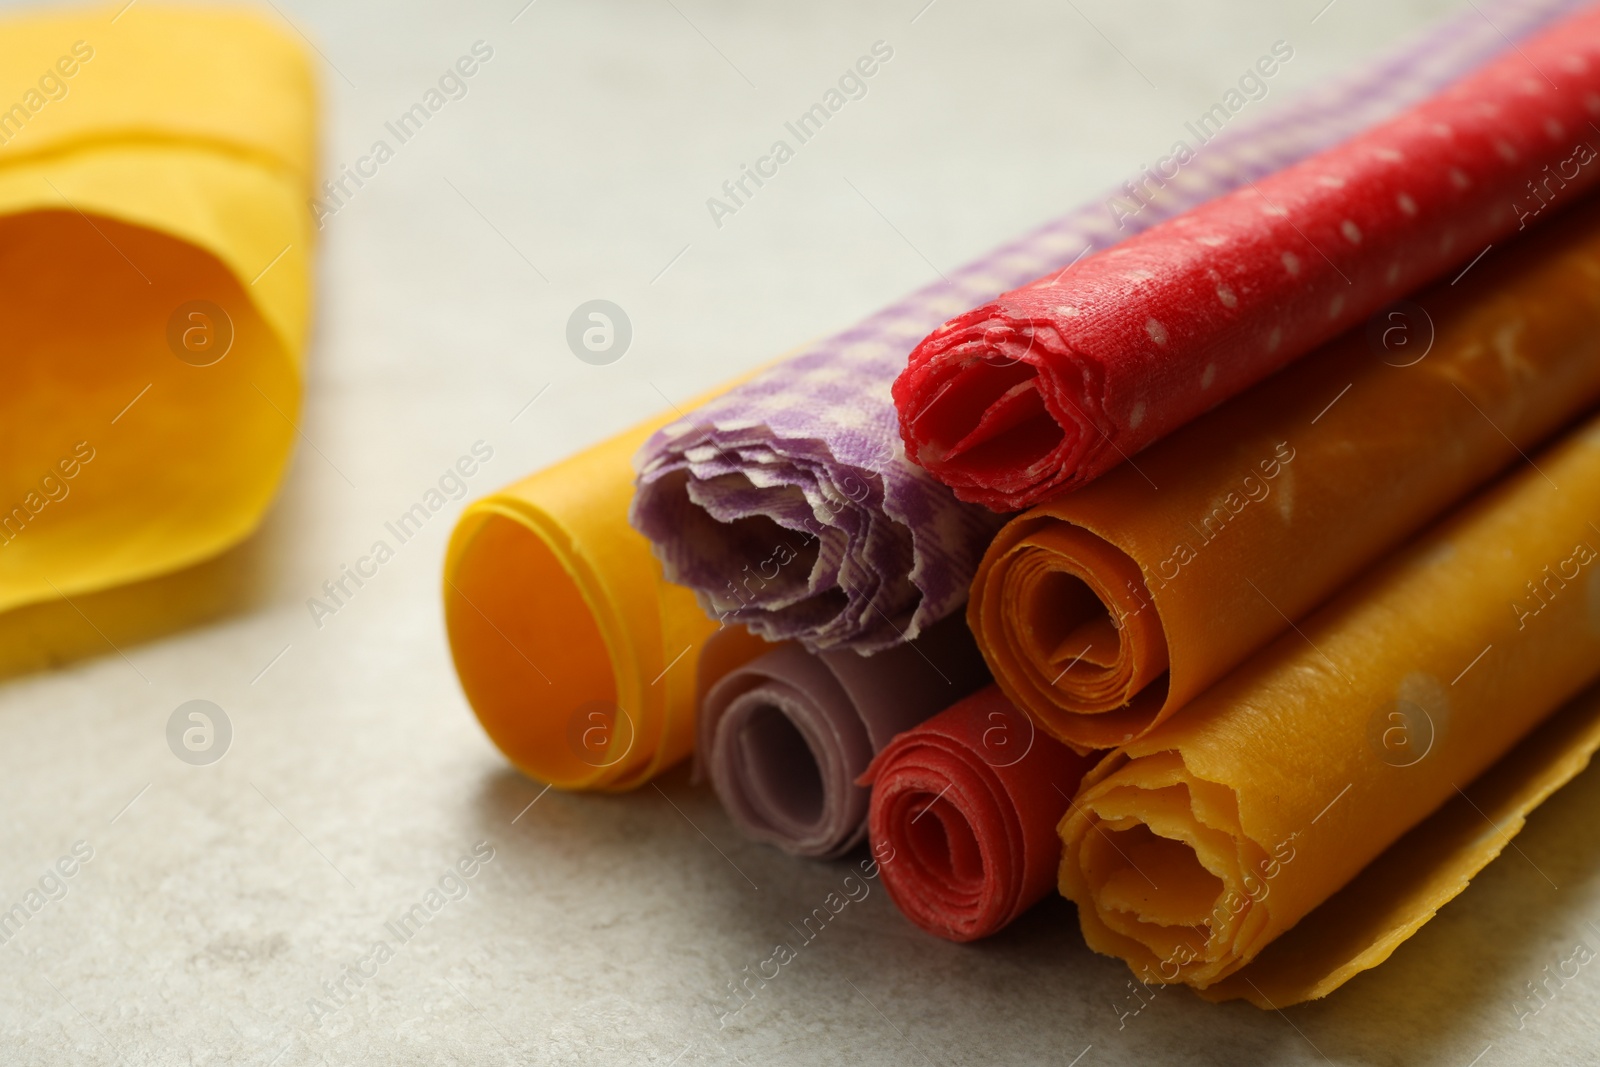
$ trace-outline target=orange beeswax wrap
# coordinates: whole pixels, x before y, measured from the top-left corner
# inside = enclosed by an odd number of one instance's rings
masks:
[[[0,20],[0,288],[6,300],[5,357],[0,363],[0,610],[142,580],[207,559],[245,538],[258,525],[278,485],[295,436],[309,308],[313,225],[308,203],[313,170],[314,88],[302,47],[261,16],[228,10],[168,9],[143,4]]]
[[[968,609],[970,624],[1003,691],[1054,736],[1082,750],[1125,744],[1164,720],[1378,558],[1600,398],[1600,205],[1591,205],[1525,242],[1492,252],[1458,283],[1426,290],[1193,423],[1097,482],[1018,516],[997,535],[978,571]]]
[[[1395,842],[1461,793],[1600,671],[1600,427],[1598,417],[1507,477],[1286,633],[1157,729],[1105,758],[1089,775],[1059,829],[1064,843],[1059,888],[1078,905],[1084,936],[1092,949],[1126,959],[1143,981],[1188,983],[1215,998],[1242,997],[1271,1007],[1319,996],[1387,957],[1505,845],[1505,828],[1488,821],[1462,831],[1463,812],[1445,809],[1438,838],[1406,842],[1386,861],[1389,880],[1364,879],[1328,913],[1315,911]],[[1470,788],[1515,831],[1524,813],[1583,765],[1595,743],[1594,712],[1581,706],[1556,718],[1557,739],[1514,752],[1507,774],[1491,773]],[[1304,952],[1280,952],[1258,971],[1252,959],[1292,928]]]
[[[469,505],[459,519],[447,549],[443,587],[446,621],[454,663],[465,694],[486,732],[512,763],[533,777],[562,789],[620,791],[636,788],[691,753],[694,742],[697,703],[696,668],[701,648],[720,624],[703,613],[691,590],[667,582],[647,540],[630,526],[627,516],[634,490],[633,455],[652,432],[683,415],[678,409],[646,421]],[[759,654],[766,644],[742,631],[725,644],[730,667]]]

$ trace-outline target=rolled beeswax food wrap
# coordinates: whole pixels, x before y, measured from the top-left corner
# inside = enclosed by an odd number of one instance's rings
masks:
[[[1249,995],[1250,960],[1296,923],[1317,924],[1316,908],[1502,756],[1600,671],[1600,419],[1593,420],[1524,466],[1276,641],[1152,733],[1115,752],[1092,771],[1059,828],[1064,842],[1060,890],[1079,905],[1080,923],[1091,948],[1126,959],[1142,977],[1206,988],[1238,975],[1219,995]],[[1366,901],[1366,913],[1386,915],[1329,972],[1297,978],[1300,994],[1318,997],[1382,958],[1466,884],[1461,869],[1482,865],[1505,841],[1494,826],[1454,850],[1425,894],[1405,886],[1410,911],[1398,916],[1380,891]],[[1251,998],[1283,1005],[1265,986]]]
[[[962,619],[951,616],[917,639],[868,658],[844,649],[815,654],[790,641],[749,660],[748,635],[732,627],[713,636],[702,657],[698,760],[736,826],[747,836],[802,856],[835,859],[865,839],[869,792],[857,783],[875,754],[898,733],[917,724],[989,681],[981,659]],[[720,645],[738,641],[740,650],[732,657]]]
[[[628,789],[687,755],[694,734],[695,694],[677,672],[694,668],[701,644],[711,631],[687,592],[664,582],[646,541],[626,528],[632,473],[626,458],[668,420],[660,417],[467,508],[453,536],[446,563],[444,594],[452,652],[466,695],[489,734],[519,769],[564,788]],[[1504,39],[1473,12],[1407,44],[1382,62],[1296,102],[1245,138],[1224,135],[1174,181],[1143,214],[1155,219],[1232,186],[1240,167],[1255,175],[1382,117],[1506,46]],[[907,342],[959,307],[1035,274],[1043,256],[1064,262],[1081,249],[1079,238],[1109,241],[1115,231],[1095,205],[1048,227],[956,277],[959,293],[932,287],[873,321],[908,317]],[[1484,4],[1501,31],[1514,40],[1572,4],[1569,0],[1528,5]],[[889,491],[948,501],[948,491],[904,460],[894,463]],[[864,385],[860,395],[887,413],[886,386],[902,365],[896,355],[878,365],[879,386]],[[735,566],[726,578],[757,589],[765,553],[749,558],[756,577]],[[897,449],[898,432],[887,422],[880,435]],[[849,375],[867,373],[853,362]]]
[[[308,278],[314,231],[307,205],[313,170],[314,100],[312,77],[300,46],[256,14],[223,10],[179,10],[139,4],[112,21],[116,10],[0,19],[0,286],[7,297],[6,356],[0,364],[0,610],[116,586],[193,564],[243,539],[258,524],[275,491],[296,433],[310,296]]]
[[[1441,284],[1362,332],[1351,333],[1206,415],[1094,484],[1049,502],[1012,521],[993,542],[974,582],[968,617],[1001,688],[1053,735],[1082,749],[1124,744],[1172,714],[1382,554],[1600,398],[1600,206],[1587,205],[1522,242],[1493,252],[1454,285]]]
[[[1492,26],[1475,10],[1339,83],[1289,103],[1264,122],[1227,131],[1193,153],[1160,188],[1145,183],[1143,199],[1111,211],[1108,200],[1087,205],[786,361],[653,435],[638,456],[639,492],[630,519],[652,542],[669,578],[693,588],[706,611],[743,624],[770,641],[794,639],[815,650],[845,646],[871,652],[894,645],[959,608],[979,559],[999,520],[965,504],[906,456],[889,391],[913,343],[950,315],[1133,233],[1354,134],[1431,92],[1572,4],[1486,7]]]
[[[671,416],[659,416],[471,504],[463,511],[447,548],[443,588],[447,629],[454,661],[464,692],[487,733],[513,764],[533,777],[564,789],[624,790],[636,787],[689,754],[694,741],[696,656],[717,625],[700,611],[690,591],[664,581],[647,542],[626,523],[633,487],[630,457],[648,435]]]
[[[893,389],[908,453],[965,500],[1012,512],[1088,483],[1126,458],[1396,299],[1581,196],[1600,176],[1592,120],[1600,115],[1600,8],[1592,6],[1391,121],[1013,292],[941,325],[915,348]]]
[[[1322,997],[1359,972],[1377,965],[1465,888],[1470,879],[1510,844],[1534,808],[1586,768],[1600,744],[1600,690],[1593,686],[1555,714],[1519,745],[1389,848],[1314,912],[1266,947],[1246,968],[1198,993],[1210,1001],[1245,998],[1263,1009]]]
[[[1056,887],[1061,843],[1056,828],[1091,761],[1036,730],[1031,721],[991,685],[897,736],[874,759],[861,783],[871,787],[869,833],[888,893],[905,916],[924,931],[952,941],[969,942],[998,932]]]

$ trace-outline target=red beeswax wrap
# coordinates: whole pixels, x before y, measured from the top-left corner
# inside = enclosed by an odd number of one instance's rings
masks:
[[[1409,111],[1341,145],[1188,212],[946,323],[918,345],[892,389],[908,454],[962,498],[999,511],[1014,511],[1084,484],[1209,408],[1371,315],[1377,309],[1518,232],[1540,215],[1576,201],[1600,176],[1593,119],[1600,114],[1600,7],[1591,6]]]
[[[906,917],[926,932],[954,941],[970,941],[996,933],[1056,888],[1061,843],[1056,828],[1092,759],[1078,755],[1039,730],[992,684],[895,738],[873,761],[860,783],[873,786],[868,823],[875,854],[896,857],[881,868],[886,890]]]

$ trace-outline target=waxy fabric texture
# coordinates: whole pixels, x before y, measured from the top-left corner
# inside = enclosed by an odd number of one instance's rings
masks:
[[[847,646],[871,652],[897,644],[959,608],[998,520],[981,508],[965,504],[907,456],[889,391],[915,342],[951,316],[1125,239],[1144,228],[1268,175],[1397,114],[1571,6],[1570,2],[1536,7],[1485,5],[1495,24],[1470,11],[1347,79],[1302,96],[1254,125],[1230,129],[1210,143],[1130,219],[1098,202],[1074,211],[842,332],[809,347],[653,433],[636,458],[640,486],[629,519],[651,541],[668,580],[691,587],[708,613],[743,624],[768,640],[796,639],[814,650]]]
[[[964,620],[951,616],[914,641],[868,658],[846,649],[812,654],[795,642],[757,648],[737,627],[724,630],[711,638],[702,658],[699,683],[702,694],[696,764],[711,782],[734,824],[748,837],[778,846],[793,854],[822,858],[839,858],[866,838],[869,791],[857,783],[874,756],[898,734],[918,724],[990,681]]]
[[[875,855],[894,855],[894,862],[882,865],[884,886],[905,917],[929,934],[956,941],[973,941],[996,933],[1055,889],[1061,844],[1055,830],[1093,759],[1077,754],[1040,731],[992,685],[897,736],[873,761],[861,782],[872,787],[868,827]]]
[[[312,70],[300,42],[269,18],[245,11],[186,9],[140,4],[121,12],[103,9],[0,19],[0,67],[9,78],[0,130],[0,289],[6,300],[5,352],[0,364],[0,611],[104,591],[193,566],[239,543],[257,527],[272,502],[291,452],[302,391],[315,231],[305,206],[315,172],[316,100]],[[0,659],[40,639],[26,625],[0,621]],[[153,623],[168,606],[146,602],[141,614]]]
[[[1592,519],[1600,510],[1600,419],[1592,418],[1376,568],[1149,734],[1112,753],[1091,771],[1062,824],[1061,891],[1079,905],[1080,924],[1091,948],[1126,959],[1145,981],[1175,982],[1275,1007],[1323,994],[1389,955],[1506,844],[1505,835],[1491,823],[1465,839],[1447,839],[1420,893],[1408,885],[1374,886],[1339,921],[1349,923],[1348,948],[1318,973],[1289,970],[1293,980],[1256,982],[1249,964],[1277,938],[1300,923],[1319,924],[1313,911],[1492,766],[1600,674],[1600,540]],[[1592,732],[1570,734],[1536,778],[1556,785],[1593,753]],[[1397,722],[1411,743],[1393,742]]]
[[[917,346],[893,389],[908,453],[962,498],[1007,513],[1082,486],[1200,414],[1420,286],[1513,235],[1600,182],[1595,120],[1600,117],[1600,9],[1570,18],[1397,117],[1291,167],[1262,178],[1058,272],[1046,274],[940,326]]]
[[[993,541],[974,581],[967,616],[1001,688],[1054,736],[1082,750],[1122,745],[1173,714],[1385,553],[1600,400],[1600,206],[1587,202],[1552,225],[1493,253],[1455,284],[1442,282],[1412,296],[1407,310],[1382,323],[1392,346],[1352,331],[1200,418],[1085,488],[1053,499],[1013,519]]]

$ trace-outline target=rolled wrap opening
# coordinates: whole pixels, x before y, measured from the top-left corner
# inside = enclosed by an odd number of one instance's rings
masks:
[[[1063,523],[1022,519],[1013,523],[991,547],[975,584],[968,615],[974,630],[985,635],[980,645],[1003,691],[1057,738],[1080,749],[1113,747],[1150,726],[1166,700],[1168,656],[1165,633],[1137,563],[1126,553],[1090,531]]]
[[[742,754],[742,764],[747,770],[740,783],[758,814],[772,825],[792,825],[813,828],[821,821],[824,810],[824,783],[818,760],[800,729],[779,706],[762,704],[748,713],[739,732],[737,742]]]
[[[967,897],[976,893],[984,882],[984,863],[979,841],[969,821],[958,807],[942,799],[919,797],[913,802],[915,809],[907,826],[906,841],[912,862],[920,868],[927,885],[936,886],[948,897]]]
[[[896,905],[916,926],[939,937],[964,943],[991,935],[1015,917],[1024,894],[1023,845],[1015,817],[1008,817],[991,773],[978,766],[961,766],[962,756],[934,738],[908,741],[892,762],[873,799],[872,838],[875,848],[891,848],[894,859],[883,866],[884,883]],[[914,749],[932,739],[933,748]]]
[[[872,785],[870,828],[875,853],[883,858],[882,878],[890,896],[909,919],[925,931],[954,941],[972,941],[999,931],[1056,887],[1060,849],[1057,825],[1089,762],[1045,736],[992,685],[896,737],[879,755],[861,781]]]
[[[1145,982],[1182,982],[1203,988],[1239,968],[1259,951],[1268,915],[1261,905],[1271,891],[1272,865],[1265,852],[1242,832],[1237,821],[1237,799],[1232,790],[1192,777],[1175,752],[1130,760],[1081,793],[1062,825],[1061,891],[1079,904],[1080,922],[1091,948],[1126,958]]]
[[[605,776],[606,770],[635,752],[632,715],[619,715],[612,657],[578,582],[546,540],[518,520],[493,512],[466,517],[456,535],[465,545],[446,575],[444,601],[451,650],[461,685],[486,732],[516,766],[532,777],[568,788],[580,788]]]
[[[105,217],[50,210],[0,218],[0,282],[7,299],[6,344],[0,387],[0,610],[119,585],[194,564],[241,540],[256,526],[274,494],[294,437],[284,413],[299,410],[300,384],[292,355],[235,275],[213,253],[163,232]],[[174,317],[181,331],[173,343]]]
[[[867,734],[843,690],[820,662],[793,645],[783,645],[710,687],[703,711],[711,735],[701,746],[714,788],[731,818],[747,836],[773,844],[795,855],[830,858],[843,854],[862,839],[867,806],[867,792],[854,784],[855,768],[870,759],[871,747]]]
[[[1063,445],[1064,431],[1047,410],[1040,392],[1036,367],[996,352],[966,362],[952,372],[948,380],[925,407],[910,418],[919,439],[917,460],[952,484],[982,483],[1017,467],[1029,468],[1055,453]]]
[[[820,551],[817,539],[784,527],[769,515],[758,513],[725,518],[715,517],[706,510],[704,498],[686,471],[676,471],[664,476],[650,492],[678,505],[672,508],[669,523],[675,533],[670,546],[683,558],[670,560],[672,565],[697,574],[706,570],[727,571],[729,576],[722,588],[706,588],[701,599],[724,611],[747,604],[791,603],[807,593],[807,581]],[[726,474],[706,484],[739,492],[756,491],[744,474]],[[761,574],[760,562],[770,560],[780,545],[792,556],[772,575]],[[755,561],[739,570],[729,565],[730,560]]]
[[[981,658],[960,616],[950,616],[913,641],[868,657],[842,650],[811,654],[795,641],[772,645],[759,652],[742,628],[729,627],[710,638],[699,667],[700,705],[698,759],[733,822],[745,835],[802,856],[832,858],[845,854],[866,836],[869,793],[862,778],[877,751],[988,680]],[[742,655],[723,654],[741,639],[746,643]]]

